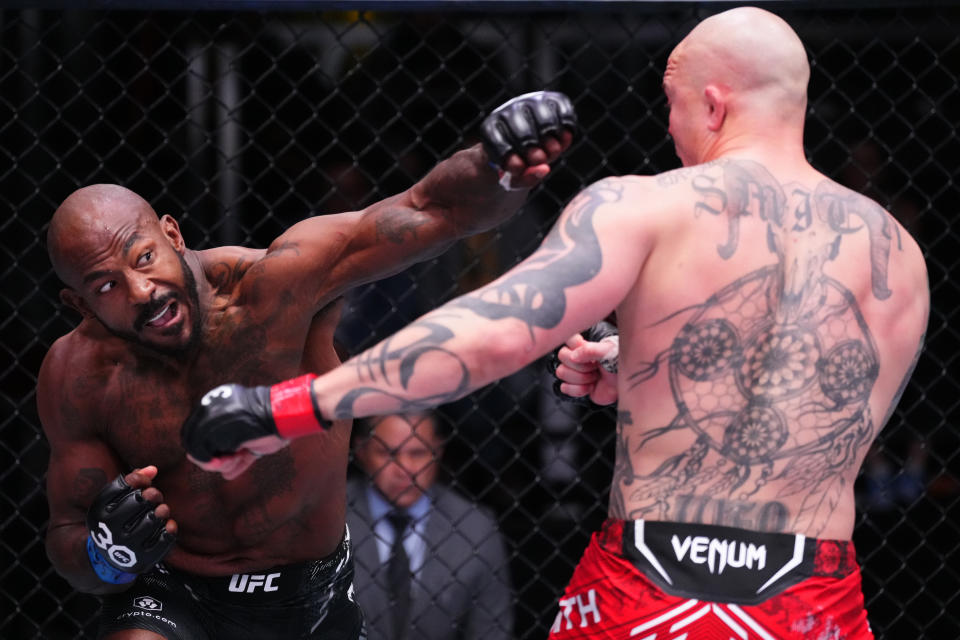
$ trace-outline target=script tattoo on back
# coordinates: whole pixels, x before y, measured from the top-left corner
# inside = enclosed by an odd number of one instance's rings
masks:
[[[684,320],[671,344],[652,361],[628,373],[627,386],[634,390],[659,375],[667,375],[677,412],[669,424],[624,436],[618,420],[618,460],[627,459],[615,469],[611,506],[621,517],[670,519],[772,530],[814,530],[827,521],[846,490],[851,469],[876,432],[868,401],[880,369],[877,346],[852,292],[824,272],[824,265],[840,256],[844,235],[868,233],[873,297],[881,301],[890,297],[886,275],[892,242],[900,243],[896,226],[881,206],[826,179],[812,189],[796,184],[781,184],[759,163],[729,160],[685,177],[696,196],[693,215],[725,217],[726,235],[715,244],[718,257],[729,261],[740,248],[740,227],[745,217],[755,217],[767,224],[767,247],[776,260],[723,286],[701,303],[678,311],[658,322]],[[691,443],[648,473],[637,474],[628,462],[632,454],[661,437]],[[777,500],[766,502],[756,500],[757,491],[769,486]],[[788,511],[783,500],[800,507]]]
[[[361,385],[347,393],[337,404],[335,415],[339,418],[353,418],[353,405],[359,398],[373,394],[389,396],[399,403],[401,412],[425,407],[458,399],[471,388],[470,371],[459,355],[445,346],[457,334],[445,321],[461,318],[466,310],[487,319],[515,318],[523,322],[532,335],[535,328],[553,328],[560,322],[567,308],[566,289],[589,281],[600,271],[602,256],[593,221],[597,208],[606,203],[620,201],[624,189],[614,181],[601,181],[584,190],[570,204],[566,217],[553,228],[537,251],[507,277],[450,302],[410,325],[404,332],[408,336],[418,332],[421,338],[397,347],[393,338],[386,339],[366,356],[355,358],[352,362]],[[458,377],[447,384],[448,390],[411,399],[408,393],[392,393],[389,388],[398,385],[405,391],[416,370],[428,355],[435,365],[437,357],[453,360]],[[387,364],[392,361],[399,361],[399,374],[396,380],[389,378]],[[377,386],[363,386],[363,382],[377,383]]]

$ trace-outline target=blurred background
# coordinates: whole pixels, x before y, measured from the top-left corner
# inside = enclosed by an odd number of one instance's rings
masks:
[[[216,8],[184,11],[185,4],[142,1],[84,10],[0,8],[0,494],[0,638],[90,638],[99,606],[95,597],[76,593],[51,568],[42,544],[47,520],[44,481],[48,451],[36,414],[34,390],[39,366],[50,344],[78,320],[57,301],[60,287],[46,256],[42,234],[53,210],[75,188],[97,182],[119,182],[144,196],[159,213],[176,216],[191,248],[232,243],[263,247],[289,225],[307,216],[354,210],[406,188],[449,153],[475,142],[483,115],[516,94],[548,87],[570,95],[583,132],[519,215],[497,230],[459,243],[443,256],[351,293],[338,339],[349,354],[363,349],[448,298],[485,283],[530,253],[573,194],[598,178],[625,173],[649,174],[680,166],[669,138],[661,77],[668,53],[698,20],[733,5],[713,2],[368,2],[200,2]],[[806,145],[814,167],[885,205],[918,239],[928,261],[933,303],[925,352],[895,414],[871,451],[856,487],[860,511],[855,536],[871,623],[878,638],[960,638],[960,489],[957,375],[960,244],[958,170],[960,163],[960,8],[953,3],[760,2],[789,21],[807,45],[812,71]],[[612,410],[557,401],[543,362],[438,411],[451,433],[443,464],[447,482],[494,513],[508,545],[517,638],[545,638],[556,614],[556,602],[592,532],[605,516],[614,444]]]

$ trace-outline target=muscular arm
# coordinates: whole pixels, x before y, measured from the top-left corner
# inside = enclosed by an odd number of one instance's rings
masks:
[[[123,591],[128,585],[113,585],[101,581],[93,571],[85,547],[88,532],[85,521],[85,515],[94,498],[107,482],[120,472],[119,463],[109,449],[96,435],[86,418],[89,414],[83,406],[84,390],[88,396],[93,390],[84,388],[86,378],[64,375],[64,363],[59,360],[56,346],[45,360],[40,372],[37,393],[38,411],[51,451],[46,487],[51,519],[45,541],[47,553],[55,569],[77,590],[98,594]]]
[[[274,241],[263,258],[249,271],[249,295],[275,291],[279,287],[293,292],[295,298],[318,308],[354,286],[394,274],[411,265],[439,254],[457,239],[492,228],[513,214],[525,200],[528,190],[507,191],[498,184],[498,173],[489,164],[485,151],[479,144],[455,154],[442,162],[408,190],[371,205],[362,211],[313,217],[296,224]],[[561,143],[551,143],[546,150],[537,150],[533,155],[535,173],[541,177],[548,171],[547,162],[560,153]]]
[[[649,238],[641,238],[625,225],[636,225],[636,215],[624,201],[624,182],[614,179],[602,181],[585,190],[569,205],[537,251],[495,282],[458,298],[429,313],[386,340],[315,381],[313,386],[322,413],[327,417],[345,418],[415,409],[449,402],[515,371],[538,358],[576,331],[606,316],[622,300],[633,283],[649,250]]]

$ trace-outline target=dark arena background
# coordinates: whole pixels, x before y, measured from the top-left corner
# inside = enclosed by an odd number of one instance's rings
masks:
[[[339,337],[347,351],[355,353],[450,297],[486,282],[531,252],[572,194],[594,181],[614,174],[658,172],[680,166],[667,133],[667,108],[660,85],[667,54],[698,20],[733,4],[694,2],[257,2],[129,2],[86,2],[84,11],[6,2],[0,13],[0,311],[2,402],[0,429],[0,636],[3,640],[93,638],[98,599],[75,592],[52,569],[42,545],[48,520],[44,481],[49,451],[35,409],[36,374],[48,347],[78,320],[58,301],[59,282],[50,267],[43,240],[46,224],[57,205],[75,188],[97,182],[118,182],[140,193],[160,212],[174,215],[193,249],[233,242],[263,247],[284,228],[307,216],[353,210],[404,189],[450,152],[475,141],[482,116],[513,95],[546,87],[568,93],[583,127],[573,146],[513,221],[391,279],[353,291]],[[869,456],[856,488],[859,510],[855,534],[870,621],[879,639],[960,639],[960,470],[957,377],[960,235],[957,229],[960,101],[960,6],[905,0],[898,2],[759,2],[788,20],[806,44],[812,68],[806,146],[815,167],[882,203],[916,236],[926,255],[933,297],[926,350],[894,416]],[[542,362],[439,411],[453,432],[444,463],[446,481],[495,512],[509,546],[517,638],[546,638],[556,612],[556,602],[591,533],[605,517],[614,441],[612,410],[556,401]]]

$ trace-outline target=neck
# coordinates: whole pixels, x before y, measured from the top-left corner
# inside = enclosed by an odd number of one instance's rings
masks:
[[[197,284],[198,294],[200,309],[203,318],[206,318],[208,310],[211,308],[214,297],[214,291],[209,282],[203,267],[203,264],[197,251],[187,249],[184,254],[184,259],[188,267],[192,273]]]
[[[746,132],[738,134],[728,135],[718,138],[705,149],[700,158],[701,164],[724,157],[735,157],[752,159],[767,165],[788,165],[807,164],[802,138],[802,134],[789,136],[783,135],[760,135],[753,133]],[[758,128],[759,132],[766,129]]]

